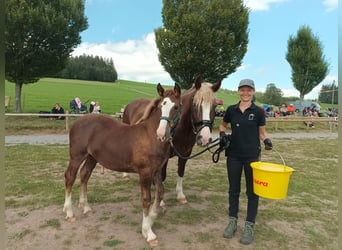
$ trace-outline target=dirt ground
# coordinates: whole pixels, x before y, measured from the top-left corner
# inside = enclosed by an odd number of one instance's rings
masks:
[[[48,249],[61,250],[81,250],[120,249],[130,250],[139,249],[151,249],[141,234],[142,211],[137,209],[141,207],[139,195],[137,191],[135,202],[99,203],[94,202],[90,204],[94,213],[88,217],[83,216],[81,210],[76,207],[77,197],[73,196],[74,210],[77,220],[71,223],[63,219],[65,215],[62,210],[63,204],[59,206],[49,206],[31,210],[26,207],[5,209],[5,224],[8,240],[6,250],[44,250]],[[157,219],[153,228],[158,237],[159,245],[153,249],[173,250],[178,249],[200,250],[225,249],[255,249],[252,244],[248,246],[241,245],[239,241],[243,225],[243,218],[239,219],[238,230],[236,236],[229,240],[221,237],[228,220],[225,214],[211,221],[207,219],[197,226],[184,223],[173,226],[163,227],[157,226],[163,223],[163,214],[160,214]],[[285,249],[296,249],[300,244],[304,234],[283,221],[271,221],[267,224],[278,231],[283,231],[290,235],[293,243]],[[199,205],[191,202],[184,205],[179,205],[174,202],[174,204],[167,204],[167,211],[185,209],[183,208]],[[208,232],[215,237],[206,241],[198,240],[194,235],[202,234],[204,235]],[[115,175],[107,169],[105,175],[100,175],[99,171],[93,174],[105,178],[118,178],[119,172]],[[269,243],[262,249],[269,249],[278,248],[277,244],[273,246]],[[199,206],[208,206],[210,200],[202,200]],[[175,195],[174,191],[165,195],[170,196]],[[196,167],[208,167],[205,161],[202,166]],[[176,165],[174,159],[169,164]],[[130,178],[139,178],[134,175]],[[65,195],[62,189],[61,196]],[[190,190],[185,190],[188,194]]]
[[[46,221],[64,216],[61,211],[61,206],[50,206],[39,210],[31,211],[25,218],[19,218],[18,214],[23,213],[22,209],[11,209],[6,212],[7,222],[7,233],[12,235],[16,232],[20,232],[24,228],[29,228],[31,233],[25,236],[20,240],[11,240],[8,242],[7,249],[33,250],[54,249],[54,250],[63,249],[81,250],[92,249],[150,249],[144,239],[141,233],[141,213],[131,213],[132,207],[128,204],[103,204],[99,205],[93,204],[94,214],[89,217],[82,217],[80,210],[76,210],[78,219],[72,223],[60,220],[61,224],[59,229],[47,226],[43,227]],[[200,241],[188,243],[181,240],[187,235],[191,235],[195,233],[210,231],[217,233],[217,239],[221,244],[226,242],[227,249],[242,249],[241,245],[238,241],[240,232],[235,238],[228,240],[221,237],[226,218],[222,218],[221,224],[216,222],[204,225],[200,229],[191,225],[187,226],[183,224],[173,231],[168,231],[161,229],[153,229],[158,237],[159,245],[152,249],[187,249],[192,250],[211,249]],[[100,217],[105,213],[110,214],[124,210],[130,220],[130,224],[136,225],[134,226],[121,224],[116,224],[109,221],[105,221]],[[115,247],[106,246],[106,242],[114,241],[112,240],[121,242]],[[162,224],[162,215],[157,220]],[[246,247],[243,249],[252,249],[252,247]]]
[[[61,250],[116,249],[134,250],[137,249],[151,249],[141,234],[142,213],[139,194],[132,192],[132,196],[136,196],[135,202],[104,203],[90,203],[94,213],[87,217],[82,214],[82,210],[77,207],[77,198],[75,194],[73,198],[74,211],[76,218],[76,222],[69,222],[64,219],[63,204],[59,206],[49,206],[31,210],[26,207],[5,209],[6,223],[6,229],[8,241],[6,250],[44,250],[48,249]],[[227,223],[227,216],[224,214],[218,219],[213,220],[212,223],[207,223],[208,219],[203,218],[206,222],[200,223],[200,227],[184,223],[166,227],[158,227],[158,224],[163,224],[163,216],[166,214],[161,213],[156,220],[153,229],[158,238],[158,246],[152,249],[158,249],[173,250],[178,249],[201,250],[212,249],[213,241],[217,243],[217,249],[236,249],[253,249],[252,245],[247,247],[240,245],[239,240],[243,225],[243,219],[238,223],[239,228],[236,235],[233,239],[229,240],[222,237],[223,230]],[[175,202],[167,205],[166,213],[172,210],[180,210],[195,206],[207,206],[210,201],[203,201],[199,204],[189,202],[188,204],[180,205]],[[105,175],[100,175],[99,168],[93,174],[92,178],[121,178],[121,173],[112,172],[106,169]],[[215,235],[216,239],[209,239],[210,243],[198,240],[193,236],[203,233],[203,235],[209,232]],[[137,175],[131,174],[130,179],[138,178]],[[174,191],[165,195],[170,196],[175,195]]]

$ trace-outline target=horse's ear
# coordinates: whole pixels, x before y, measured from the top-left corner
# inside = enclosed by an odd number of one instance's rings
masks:
[[[157,86],[157,91],[160,97],[163,97],[164,95],[164,89],[159,82]]]
[[[197,75],[195,81],[194,86],[195,84],[195,87],[197,90],[201,88],[202,80],[202,79],[201,75]]]
[[[174,90],[174,91],[177,95],[178,96],[182,95],[181,94],[181,89],[178,83],[175,83]]]
[[[214,92],[215,92],[220,88],[222,80],[218,80],[214,85],[211,86],[213,87],[211,87],[213,91]]]

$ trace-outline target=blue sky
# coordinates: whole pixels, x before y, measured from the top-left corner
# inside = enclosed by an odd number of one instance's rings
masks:
[[[337,84],[338,68],[338,0],[244,0],[245,4],[250,8],[249,40],[248,49],[241,66],[232,74],[223,80],[223,88],[227,89],[236,90],[239,81],[244,78],[252,78],[255,82],[257,91],[264,92],[268,83],[273,83],[282,90],[285,96],[299,96],[298,92],[293,86],[291,79],[291,68],[285,58],[287,50],[287,41],[291,35],[296,35],[299,28],[304,25],[309,26],[322,43],[325,57],[329,64],[329,71],[327,76],[318,87],[304,97],[316,99],[322,84],[331,84],[334,80]],[[146,1],[132,0],[86,0],[85,13],[88,19],[89,28],[81,34],[82,42],[75,50],[73,55],[80,55],[84,54],[97,55],[107,58],[112,58],[120,79],[167,84],[173,84],[174,82],[163,68],[158,59],[158,52],[154,39],[154,29],[163,26],[161,14],[162,6],[162,0],[150,0]]]

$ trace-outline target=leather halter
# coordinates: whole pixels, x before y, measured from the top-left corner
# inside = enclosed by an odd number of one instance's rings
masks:
[[[191,122],[194,134],[196,135],[205,127],[209,127],[210,131],[211,133],[214,121],[208,120],[203,120],[195,122],[194,120],[193,113],[193,105],[194,95],[192,96],[191,109]]]
[[[182,106],[180,103],[179,106],[178,111],[175,117],[173,118],[175,119],[170,119],[170,118],[166,116],[162,116],[161,115],[160,120],[166,120],[168,123],[170,127],[170,131],[171,137],[173,137],[175,129],[178,123],[178,122],[180,119],[181,114],[182,110]]]

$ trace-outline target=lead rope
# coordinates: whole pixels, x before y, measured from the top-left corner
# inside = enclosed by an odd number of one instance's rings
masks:
[[[205,149],[193,155],[187,157],[180,154],[176,148],[175,148],[173,144],[172,139],[170,139],[170,143],[175,153],[179,158],[189,160],[187,159],[191,159],[207,151],[210,151],[210,149],[218,145],[219,145],[220,142],[217,142],[216,144],[212,144],[218,140],[220,139],[218,138],[216,139],[210,143],[209,144]],[[215,153],[217,151],[216,149]]]

